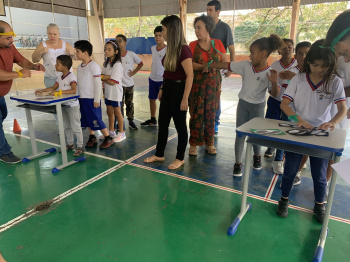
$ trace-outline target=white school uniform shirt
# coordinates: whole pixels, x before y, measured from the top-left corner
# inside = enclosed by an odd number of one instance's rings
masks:
[[[296,74],[299,74],[301,70],[298,66],[296,66],[291,68],[287,71],[290,71]],[[290,102],[289,105],[290,108],[295,112],[296,110],[293,102]],[[291,80],[284,80],[286,84],[284,88],[285,89],[287,88]],[[281,98],[282,100],[283,95]]]
[[[112,68],[111,63],[108,63],[107,66],[102,69],[102,74],[105,75],[110,75],[110,80],[114,82],[115,83],[114,85],[110,85],[105,82],[104,81],[105,93],[105,98],[109,100],[114,101],[120,102],[122,101],[123,93],[122,81],[123,75],[123,68],[121,62],[117,61],[113,66]]]
[[[343,57],[339,57],[338,59],[337,72],[342,80],[345,88],[350,86],[350,62],[346,63],[345,64],[344,59]],[[336,128],[339,128],[344,130],[348,130],[350,125],[350,120],[349,120],[346,115],[336,126]],[[334,104],[331,109],[331,117],[333,118],[336,114],[338,111],[337,106]],[[346,99],[346,102],[347,110],[350,106],[350,99],[348,96]]]
[[[94,102],[100,103],[102,88],[101,73],[101,69],[99,65],[95,62],[91,60],[86,64],[84,65],[82,64],[77,67],[77,73],[78,93],[80,97],[78,98],[85,98],[94,99]],[[96,79],[97,81],[94,80]]]
[[[289,71],[296,66],[297,66],[297,61],[293,58],[292,62],[289,65],[285,66],[282,64],[281,60],[275,61],[275,62],[271,64],[271,68],[277,71],[277,75],[278,74],[283,71]],[[279,101],[281,101],[286,88],[289,82],[289,80],[284,80],[279,77],[278,78],[278,84],[280,88],[280,91],[278,96],[276,97],[270,96],[273,98]]]
[[[246,61],[234,62],[230,62],[229,66],[229,70],[233,72],[242,76],[242,88],[238,95],[239,99],[241,99],[245,101],[253,104],[257,104],[262,103],[266,101],[267,91],[270,91],[272,88],[272,83],[267,79],[267,74],[270,70],[270,66],[258,71],[255,69],[251,62],[252,61]]]
[[[157,49],[157,45],[151,47],[152,57],[152,61],[151,72],[149,78],[154,81],[157,82],[162,82],[163,80],[164,68],[162,64],[162,60],[166,53],[166,44],[162,49],[158,50]]]
[[[71,88],[71,84],[73,83],[77,83],[77,80],[75,75],[71,72],[69,72],[65,77],[61,76],[57,78],[56,82],[59,86],[59,89],[57,90],[70,90]],[[65,103],[62,105],[68,105],[66,106],[74,107],[79,105],[79,102],[76,98],[76,100]]]
[[[326,94],[322,92],[324,81],[319,82],[315,86],[311,81],[308,74],[304,73],[300,73],[292,78],[284,94],[283,98],[286,98],[293,102],[296,110],[295,113],[316,128],[322,124],[331,120],[330,110],[333,103],[335,104],[341,101],[345,101],[345,94],[342,80],[337,76],[333,76],[329,83],[330,94]]]
[[[123,56],[121,58],[123,69],[123,73],[122,86],[125,87],[133,86],[134,84],[133,78],[128,75],[129,71],[133,71],[135,62],[138,65],[142,63],[142,61],[134,52],[130,51],[126,51],[126,54]]]

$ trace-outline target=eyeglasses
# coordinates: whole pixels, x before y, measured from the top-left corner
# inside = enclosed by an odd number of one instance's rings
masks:
[[[298,125],[296,125],[285,123],[279,123],[279,126],[284,127],[298,128]]]

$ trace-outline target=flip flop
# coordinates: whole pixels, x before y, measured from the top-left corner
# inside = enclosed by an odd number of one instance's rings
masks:
[[[166,159],[163,157],[158,157],[154,155],[150,157],[146,157],[148,158],[144,159],[144,163],[148,163],[159,162],[163,161]],[[153,160],[149,159],[151,158],[154,157],[154,158]]]
[[[184,165],[185,161],[183,160],[181,160],[183,161],[177,160],[181,162],[180,163],[180,165],[178,166],[176,166],[173,164],[175,161],[167,167],[169,168],[167,169],[173,170],[177,169]]]

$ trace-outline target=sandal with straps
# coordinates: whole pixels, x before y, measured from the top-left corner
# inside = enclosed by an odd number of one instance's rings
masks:
[[[195,146],[190,146],[189,151],[189,155],[192,156],[197,156],[197,147]]]
[[[206,146],[205,150],[206,150],[208,154],[217,154],[217,151],[215,147],[213,146]]]
[[[82,147],[78,147],[74,153],[73,156],[82,156],[80,155],[84,154],[84,149]]]

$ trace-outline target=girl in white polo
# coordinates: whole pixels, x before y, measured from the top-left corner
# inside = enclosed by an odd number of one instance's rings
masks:
[[[123,68],[121,62],[121,54],[120,49],[115,40],[110,40],[105,44],[105,48],[104,50],[106,59],[102,71],[102,76],[101,78],[104,84],[105,103],[107,107],[107,113],[109,121],[109,130],[110,136],[114,138],[114,142],[120,142],[126,139],[125,130],[123,130],[123,117],[121,111],[121,106],[123,94],[122,80],[123,74]],[[114,127],[115,118],[117,118],[118,125],[119,129],[118,135],[115,134]]]
[[[345,95],[342,80],[334,74],[336,69],[336,58],[334,52],[329,48],[323,48],[321,45],[324,41],[317,41],[311,47],[305,59],[303,68],[301,73],[292,78],[284,94],[283,99],[281,104],[281,108],[288,117],[294,116],[298,119],[297,123],[299,127],[311,129],[315,127],[326,130],[333,130],[338,122],[345,116],[346,112]],[[327,173],[328,159],[323,159],[310,156],[311,173],[314,183],[314,190],[315,202],[314,211],[316,219],[321,224],[324,218],[325,208],[323,203],[326,195],[326,188],[327,182],[326,177]],[[289,196],[293,186],[293,182],[299,168],[303,155],[290,152],[285,152],[285,165],[282,180],[282,194],[277,211],[277,215],[281,217],[288,217]],[[330,110],[333,103],[337,105],[338,111],[336,115],[331,119]],[[295,112],[289,106],[290,102],[294,102]]]

